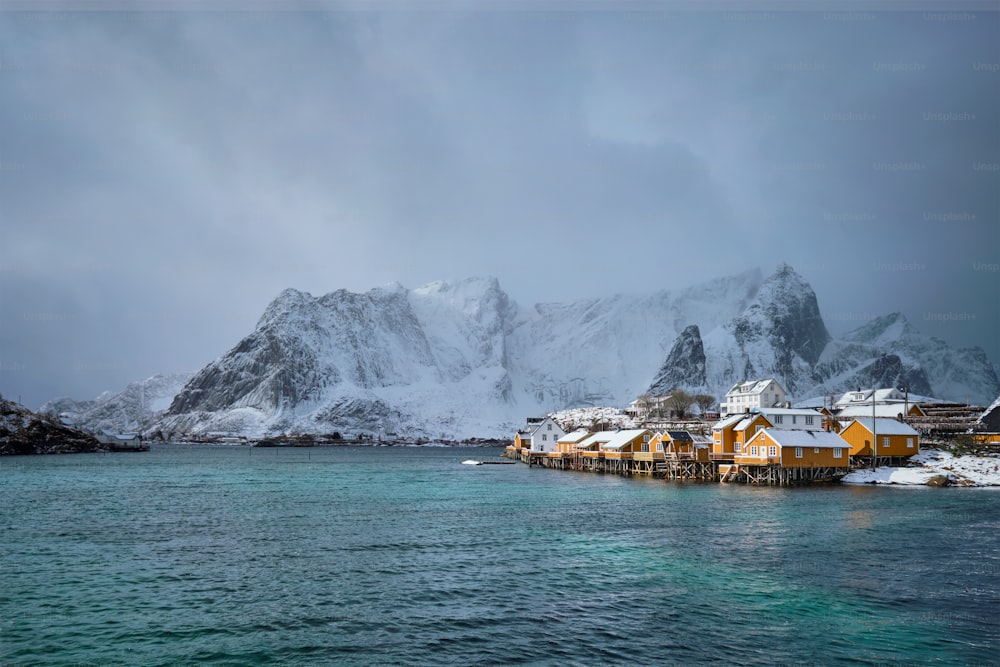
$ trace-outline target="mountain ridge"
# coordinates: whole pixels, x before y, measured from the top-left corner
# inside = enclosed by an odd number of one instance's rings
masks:
[[[758,268],[673,290],[662,289],[644,295],[618,295],[522,307],[505,293],[495,277],[474,277],[452,282],[438,281],[410,290],[396,283],[359,293],[340,290],[317,296],[288,287],[263,310],[255,328],[224,354],[198,371],[175,395],[167,410],[142,425],[167,436],[218,432],[257,436],[286,433],[366,432],[448,438],[504,436],[528,416],[574,407],[626,404],[642,393],[664,393],[674,386],[722,398],[735,381],[775,376],[794,399],[840,392],[858,386],[907,384],[915,393],[990,403],[1000,389],[994,369],[980,348],[956,349],[921,333],[898,312],[878,317],[835,339],[828,333],[814,290],[790,265],[782,264],[768,276]]]

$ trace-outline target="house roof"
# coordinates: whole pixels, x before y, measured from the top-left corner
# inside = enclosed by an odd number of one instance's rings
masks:
[[[582,440],[575,443],[578,449],[588,449],[608,440],[614,432],[612,431],[597,431],[599,432],[592,433]]]
[[[920,403],[932,403],[941,402],[937,398],[910,393],[909,394],[894,387],[882,388],[874,390],[876,403],[897,403],[902,404],[907,402],[911,404]],[[872,399],[872,389],[862,389],[860,390],[847,392],[833,403],[834,407],[843,407],[866,404],[871,405]],[[856,394],[863,395],[860,400],[853,399]]]
[[[860,390],[846,392],[838,399],[834,403],[835,406],[843,406],[854,405],[866,402],[871,405],[873,389],[858,389]],[[891,400],[895,400],[904,401],[904,394],[895,388],[882,388],[874,390],[875,398],[875,402]],[[857,394],[861,398],[854,398]]]
[[[727,392],[727,396],[734,394],[759,394],[766,390],[770,383],[774,382],[780,389],[780,385],[772,378],[767,379],[743,382],[737,383]]]
[[[529,418],[527,426],[528,427],[528,431],[532,436],[536,433],[547,423],[551,423],[561,430],[563,429],[550,417],[546,417],[536,422],[533,418]]]
[[[892,419],[877,418],[875,421],[875,431],[876,435],[901,435],[914,436],[919,435],[917,431],[905,423]],[[872,432],[872,418],[859,418],[852,421],[857,422],[863,426],[867,431]]]
[[[816,447],[839,448],[851,447],[848,443],[836,433],[824,431],[781,429],[768,429],[764,431],[774,442],[783,447]]]
[[[579,429],[558,438],[557,442],[564,443],[577,443],[590,435],[589,431],[583,429]]]
[[[808,416],[822,416],[819,411],[811,408],[787,408],[765,407],[751,409],[751,413],[759,413],[765,415],[785,415]]]
[[[691,435],[688,431],[676,430],[671,431],[669,429],[666,433],[671,440],[678,441],[694,441]]]
[[[735,424],[737,424],[746,417],[746,413],[739,413],[741,414],[731,415],[713,425],[713,430],[720,430],[725,429]]]
[[[982,424],[992,412],[1000,407],[1000,395],[989,407],[988,406],[976,421]]]
[[[613,436],[601,445],[601,449],[609,449],[616,450],[620,449],[635,439],[650,432],[645,429],[632,429],[613,432],[606,432]]]
[[[734,429],[736,431],[744,431],[752,424],[755,419],[759,417],[769,424],[772,422],[764,415],[760,413],[752,413],[748,415],[742,415],[743,418]]]
[[[837,412],[836,417],[840,419],[847,418],[862,418],[867,417],[870,419],[873,412],[873,408],[870,403],[866,405],[859,404],[846,407]],[[906,413],[906,406],[902,403],[888,403],[884,404],[875,404],[874,410],[876,418],[889,418],[894,419],[900,414]],[[910,403],[910,410],[917,404]]]

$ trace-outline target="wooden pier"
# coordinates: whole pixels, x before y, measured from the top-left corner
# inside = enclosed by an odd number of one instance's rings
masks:
[[[712,459],[707,461],[668,456],[658,460],[648,457],[635,458],[610,456],[604,451],[539,452],[509,447],[501,456],[530,465],[559,470],[578,471],[605,474],[616,474],[624,476],[643,475],[670,481],[722,482],[762,486],[790,486],[837,482],[851,470],[846,467],[784,467],[778,464],[760,465],[735,464],[731,459]],[[879,464],[888,463],[880,457]]]

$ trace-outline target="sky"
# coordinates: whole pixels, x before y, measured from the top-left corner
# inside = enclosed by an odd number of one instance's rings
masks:
[[[0,394],[34,407],[58,395],[86,399],[156,373],[193,372],[237,344],[280,290],[291,286],[317,295],[340,289],[362,292],[395,281],[411,288],[433,281],[490,275],[520,304],[670,289],[786,261],[813,285],[830,331],[842,334],[876,316],[900,310],[921,330],[959,346],[979,345],[1000,365],[1000,17],[987,3],[859,4],[741,4],[550,2],[253,3],[254,12],[207,0],[126,12],[110,2],[71,12],[58,3],[0,3]]]

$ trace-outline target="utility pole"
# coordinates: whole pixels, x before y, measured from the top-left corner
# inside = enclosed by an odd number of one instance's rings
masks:
[[[872,462],[872,470],[876,470],[877,452],[876,415],[875,389],[873,387],[872,396],[872,451],[873,455]]]

